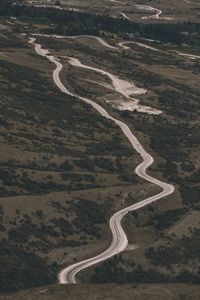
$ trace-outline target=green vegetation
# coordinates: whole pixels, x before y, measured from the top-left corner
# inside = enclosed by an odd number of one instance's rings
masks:
[[[122,258],[115,258],[105,262],[99,267],[99,266],[95,268],[95,273],[92,277],[92,282],[95,283],[113,283],[111,282],[120,283],[148,283],[165,282],[169,282],[169,279],[167,277],[160,273],[155,270],[150,270],[146,271],[141,268],[141,266],[135,268],[134,271],[130,272],[126,272],[123,268],[123,262]]]
[[[92,283],[109,283],[113,282],[118,283],[171,283],[169,282],[178,283],[188,283],[199,284],[200,282],[199,276],[200,270],[195,273],[188,271],[182,271],[176,274],[171,274],[169,275],[158,271],[155,267],[151,269],[143,269],[141,265],[135,265],[129,261],[129,270],[132,266],[133,271],[128,271],[124,268],[124,264],[128,262],[123,261],[122,257],[116,258],[116,257],[112,259],[103,263],[102,265],[95,268],[95,272],[92,278]],[[164,259],[169,256],[167,251],[161,256],[158,252],[154,253],[154,257],[158,263],[160,263],[160,259]],[[163,262],[163,265],[166,265],[165,262]]]
[[[1,264],[0,273],[0,292],[9,292],[21,289],[26,289],[32,287],[54,283],[56,279],[56,274],[55,276],[57,270],[56,265],[50,266],[47,264],[46,260],[41,258],[34,253],[24,251],[22,247],[18,247],[14,244],[2,240],[0,243],[0,266]]]
[[[77,99],[63,94],[52,84],[52,66],[49,62],[34,54],[33,50],[20,35],[5,31],[1,33],[0,46],[1,52],[6,54],[0,58],[1,110],[1,130],[2,152],[0,167],[0,195],[1,199],[0,220],[0,243],[5,244],[7,250],[2,250],[1,260],[5,259],[6,264],[2,264],[0,275],[1,282],[0,291],[9,291],[48,284],[56,281],[57,265],[69,264],[77,258],[88,254],[88,249],[97,249],[96,244],[101,245],[101,239],[107,225],[107,220],[114,209],[121,190],[128,184],[119,178],[118,173],[129,174],[130,170],[125,172],[127,164],[135,165],[129,160],[133,155],[132,150],[115,125],[103,118],[90,107]],[[20,268],[19,262],[24,258],[24,267]],[[8,260],[14,261],[9,265]]]
[[[1,166],[0,196],[3,197],[0,218],[1,241],[6,243],[8,250],[2,253],[6,261],[13,255],[17,265],[13,267],[19,269],[17,253],[12,254],[12,249],[21,249],[27,262],[22,275],[12,281],[12,290],[31,286],[28,275],[26,285],[20,285],[32,264],[31,256],[34,251],[33,261],[39,266],[33,281],[33,286],[50,283],[56,278],[50,277],[55,270],[54,258],[59,257],[59,264],[69,264],[78,257],[86,256],[96,243],[101,246],[101,237],[111,213],[129,201],[136,201],[149,195],[152,191],[150,187],[133,175],[133,171],[139,160],[116,126],[96,113],[92,108],[75,98],[62,94],[52,83],[52,65],[36,55],[29,46],[24,44],[24,38],[12,32],[2,33],[0,45],[3,54],[0,61],[1,107],[2,143],[4,148]],[[78,41],[57,41],[41,37],[42,44],[58,54],[63,49],[80,57],[90,59],[92,64],[100,63],[103,67],[112,69],[114,73],[134,81],[139,86],[147,88],[149,91],[140,102],[163,110],[163,115],[153,116],[134,112],[119,112],[120,117],[138,131],[138,136],[144,144],[149,142],[149,147],[154,151],[153,156],[160,158],[150,171],[158,176],[162,173],[166,180],[175,183],[180,193],[174,200],[175,206],[170,209],[166,206],[150,207],[144,214],[135,212],[130,216],[134,227],[133,234],[141,235],[146,231],[150,236],[141,248],[134,252],[110,261],[96,268],[92,278],[94,282],[143,283],[199,283],[199,240],[196,232],[183,237],[168,236],[169,230],[191,212],[200,209],[198,194],[199,188],[198,184],[199,174],[195,160],[199,138],[198,117],[198,106],[199,94],[198,85],[193,83],[193,78],[200,68],[198,63],[188,62],[174,54],[155,53],[135,46],[131,51],[109,51],[93,48]],[[12,12],[4,8],[0,14],[14,15],[20,18],[16,21],[16,32],[40,32],[39,26],[43,19],[44,32],[68,34],[107,34],[113,38],[112,42],[118,42],[111,33],[116,33],[121,36],[128,32],[133,32],[136,37],[144,36],[181,44],[199,45],[199,24],[186,23],[182,24],[141,24],[99,15],[17,6],[12,6]],[[70,68],[72,80],[63,72],[63,79],[72,90],[77,88],[79,94],[93,94],[87,89],[86,82],[77,80],[79,73]],[[138,251],[141,265],[136,265],[133,260]],[[101,92],[96,86],[96,101],[100,101]],[[9,266],[3,266],[2,274],[7,274]],[[9,282],[6,278],[4,290],[9,289]],[[159,44],[161,51],[170,45]],[[43,269],[48,276],[44,278]],[[192,80],[185,82],[186,77]],[[88,253],[83,252],[85,247]],[[157,241],[159,246],[154,245]]]
[[[2,181],[0,187],[0,192],[1,196],[9,196],[27,194],[42,194],[54,191],[64,191],[86,189],[98,187],[102,186],[103,182],[101,183],[96,180],[96,171],[101,171],[113,173],[121,171],[117,158],[119,154],[124,155],[132,155],[132,150],[124,144],[122,138],[116,135],[111,135],[103,141],[97,138],[91,142],[93,138],[93,134],[89,128],[97,128],[98,133],[106,132],[106,128],[109,127],[115,130],[115,126],[110,122],[102,118],[97,113],[93,114],[93,110],[85,104],[74,98],[69,96],[63,97],[61,93],[55,89],[45,77],[40,75],[39,72],[29,67],[21,66],[0,60],[0,76],[2,76],[1,101],[2,122],[4,123],[5,129],[3,135],[6,144],[16,146],[24,152],[29,151],[39,153],[42,158],[43,162],[34,160],[23,163],[14,159],[3,164],[0,168]],[[80,144],[83,147],[76,146],[76,142],[70,142],[71,135],[77,125],[77,109],[81,109],[78,118],[84,125],[78,125],[79,129],[74,135],[74,141],[77,135],[81,135]],[[55,155],[62,156],[69,155],[70,159],[60,160],[60,164],[46,158]],[[112,158],[104,158],[108,151],[112,151],[112,155],[116,155],[116,167]],[[38,176],[41,171],[50,172],[45,178],[38,180]],[[56,172],[59,172],[61,180],[55,180]],[[72,173],[77,167],[82,173],[82,174]],[[20,124],[19,129],[15,130],[14,123],[16,122]],[[39,125],[43,127],[42,135],[38,130]],[[28,130],[28,126],[33,126],[34,130]],[[88,171],[95,174],[83,174]],[[47,135],[49,129],[52,136]],[[34,173],[29,171],[34,170]]]
[[[0,5],[0,16],[2,15],[6,15],[11,13],[11,3],[14,1],[10,0],[1,0]]]
[[[193,230],[192,235],[188,237],[184,236],[180,239],[176,239],[172,244],[171,246],[161,246],[154,249],[155,248],[150,248],[146,251],[146,255],[148,259],[150,259],[153,265],[158,265],[167,266],[169,267],[175,264],[179,264],[181,263],[185,265],[188,264],[192,263],[196,265],[198,262],[200,258],[200,240],[199,236],[200,230]]]
[[[35,300],[35,298],[38,300],[53,300],[57,299],[74,300],[92,300],[95,298],[109,300],[107,299],[127,300],[132,299],[139,300],[143,300],[147,299],[152,300],[175,300],[188,299],[199,300],[199,296],[200,288],[198,285],[172,284],[114,284],[80,284],[78,285],[55,285],[47,286],[43,289],[39,288],[30,289],[25,292],[21,291],[9,295],[9,299],[12,300],[18,299],[23,300]],[[5,295],[0,296],[0,300],[5,300]]]
[[[160,212],[157,214],[152,215],[152,216],[149,222],[148,221],[148,225],[152,225],[155,226],[155,229],[161,231],[162,231],[168,228],[174,224],[174,223],[180,219],[182,215],[183,215],[187,212],[187,208],[182,208],[178,209],[174,209],[166,210],[164,213]]]
[[[85,34],[97,35],[103,31],[115,33],[126,33],[130,32],[134,34],[162,40],[166,42],[181,43],[188,43],[193,45],[200,46],[199,42],[200,24],[188,22],[184,23],[150,24],[132,22],[121,18],[115,18],[105,15],[100,15],[71,11],[66,11],[50,8],[38,8],[29,6],[17,5],[13,5],[11,13],[17,17],[28,17],[29,21],[33,20],[40,22],[42,18],[46,18],[49,22],[54,22],[56,25],[54,32],[60,34],[72,35]],[[190,33],[187,36],[184,32]]]
[[[177,183],[182,197],[183,204],[187,206],[192,206],[198,209],[200,204],[198,195],[199,193],[199,187],[197,183],[199,180],[199,171],[194,167],[194,163],[189,156],[188,147],[191,144],[191,148],[195,152],[199,144],[199,125],[195,121],[192,126],[189,118],[177,117],[174,125],[174,116],[166,118],[154,118],[154,122],[150,124],[148,121],[148,117],[145,117],[146,121],[144,123],[144,118],[137,115],[133,118],[130,114],[128,116],[134,124],[135,128],[140,131],[141,131],[150,136],[150,146],[157,153],[167,161],[159,167],[171,182]],[[190,97],[187,102],[187,112],[189,115],[191,110],[193,116],[193,120],[197,119],[196,111],[198,111],[198,107],[197,98],[195,97],[192,102]],[[186,111],[186,108],[182,107],[181,103],[177,105],[181,111]],[[184,176],[180,173],[185,172]],[[168,103],[164,105],[168,107]]]
[[[109,208],[104,205],[101,205],[95,202],[88,201],[87,199],[78,199],[75,204],[74,202],[73,205],[73,209],[76,213],[77,216],[75,220],[76,225],[79,229],[87,234],[97,236],[95,237],[100,238],[100,234],[99,229],[97,225],[105,223],[107,220]]]

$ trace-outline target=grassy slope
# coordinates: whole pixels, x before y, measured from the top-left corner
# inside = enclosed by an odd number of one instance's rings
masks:
[[[178,284],[170,285],[159,285],[161,284],[153,285],[122,285],[124,286],[113,284],[98,285],[92,284],[94,285],[87,285],[55,286],[46,287],[42,288],[19,292],[15,294],[6,295],[0,296],[0,300],[36,300],[34,299],[41,300],[86,300],[100,299],[111,300],[127,300],[131,299],[140,300],[144,300],[148,298],[150,300],[180,300],[178,299],[191,300],[189,299],[197,300],[199,299],[200,287],[198,286],[176,285]]]
[[[1,146],[0,169],[1,174],[0,189],[1,194],[0,205],[0,218],[1,242],[6,244],[9,249],[20,247],[26,252],[35,253],[51,264],[55,262],[60,265],[69,264],[75,260],[95,253],[107,245],[110,238],[107,228],[107,221],[112,212],[125,205],[127,196],[133,195],[135,202],[142,195],[136,195],[144,183],[133,175],[133,171],[140,158],[133,152],[129,144],[116,126],[102,118],[93,110],[77,99],[62,95],[52,83],[52,65],[37,55],[32,47],[27,45],[27,39],[13,33],[11,27],[3,20],[1,29],[0,50],[1,116]],[[19,260],[15,257],[9,272],[14,272],[15,264]],[[8,279],[6,266],[2,271],[4,281]],[[9,255],[17,255],[18,251],[11,253],[6,251],[6,260],[9,260]],[[0,253],[1,261],[5,259],[5,250]],[[147,193],[154,188],[145,184]],[[17,22],[14,28],[25,26]],[[52,270],[56,275],[55,264]],[[13,288],[19,288],[14,284]]]
[[[150,51],[136,45],[132,45],[130,50],[124,51],[108,51],[97,43],[90,44],[90,39],[79,39],[75,41],[67,40],[53,42],[44,38],[41,42],[62,55],[74,56],[87,63],[108,70],[125,78],[131,79],[139,85],[148,89],[148,93],[142,98],[141,102],[163,110],[163,115],[153,117],[139,113],[121,113],[120,117],[130,125],[139,138],[156,159],[155,165],[151,169],[153,174],[176,185],[176,192],[168,198],[138,212],[127,218],[125,222],[130,242],[134,244],[122,255],[123,261],[113,267],[111,275],[107,274],[110,264],[105,263],[104,273],[108,275],[103,278],[102,273],[97,266],[100,275],[95,280],[127,282],[126,272],[137,271],[138,264],[147,270],[154,269],[171,278],[186,270],[195,274],[198,270],[199,257],[198,253],[199,245],[196,235],[198,234],[199,226],[198,218],[199,214],[199,203],[195,193],[191,193],[189,199],[183,187],[197,191],[198,167],[196,160],[198,149],[198,124],[199,120],[198,109],[199,78],[198,76],[199,62],[180,57],[173,49],[177,49],[175,45],[151,45],[160,48],[161,52]],[[69,68],[73,78],[68,78],[68,72],[62,76],[68,86],[84,96],[91,96],[105,106],[105,98],[115,100],[116,95],[108,90],[106,94],[102,88],[87,82],[86,77],[97,82],[109,83],[104,78],[93,73],[76,68]],[[150,247],[158,248],[160,252],[155,252],[147,257],[146,253]],[[181,244],[183,248],[183,253],[176,255],[176,250]],[[180,45],[180,51],[187,52],[195,50],[186,48]],[[161,263],[154,261],[157,254],[163,259]],[[194,248],[188,249],[186,242],[195,244]],[[115,44],[117,40],[113,38],[110,43]],[[130,197],[126,203],[130,203],[134,198]],[[117,266],[121,273],[117,274]],[[141,276],[139,280],[146,280]],[[119,117],[117,111],[113,112]],[[185,241],[183,234],[187,236]],[[161,245],[165,250],[160,249]],[[131,251],[137,247],[136,251]]]
[[[106,218],[113,211],[131,201],[137,201],[149,193],[149,187],[141,187],[142,182],[135,179],[134,187],[117,176],[122,167],[128,167],[129,175],[139,161],[137,156],[133,156],[129,146],[123,137],[118,138],[119,133],[116,128],[105,122],[83,104],[67,99],[68,105],[66,110],[66,102],[53,86],[51,78],[51,66],[46,62],[34,54],[33,50],[25,46],[25,40],[20,41],[4,32],[4,37],[1,41],[1,67],[3,118],[5,129],[2,133],[3,154],[2,158],[2,169],[10,170],[4,178],[3,203],[3,226],[7,229],[2,235],[7,238],[10,229],[18,229],[9,236],[15,243],[20,231],[19,223],[29,222],[27,241],[16,241],[30,251],[34,250],[41,255],[46,255],[51,262],[59,258],[58,263],[70,263],[75,258],[91,254],[91,245],[96,245],[92,252],[106,245],[98,241],[98,231],[104,241],[109,239],[104,227],[96,223],[94,232],[87,234],[91,224],[85,223],[85,228],[81,228],[77,221],[79,215],[75,212],[81,198],[97,203],[97,209],[104,207],[108,208]],[[64,54],[72,55],[74,52],[81,60],[88,56],[88,61],[109,69],[116,73],[145,85],[150,91],[144,99],[145,103],[162,109],[166,112],[160,117],[154,118],[136,114],[121,114],[122,118],[137,129],[139,138],[158,159],[152,171],[160,177],[160,170],[173,182],[172,174],[178,175],[183,182],[190,175],[195,175],[196,167],[188,171],[182,168],[188,161],[194,165],[197,149],[189,140],[184,141],[184,145],[181,144],[181,130],[177,135],[178,125],[184,125],[184,134],[187,130],[186,138],[190,138],[190,132],[196,133],[197,117],[196,112],[197,108],[198,80],[196,73],[199,67],[197,63],[182,59],[175,55],[163,56],[135,46],[129,52],[110,53],[77,42],[55,43],[51,45],[46,41],[49,47],[57,50],[65,48]],[[189,229],[191,223],[185,222],[188,213],[196,212],[197,208],[183,202],[178,192],[165,202],[160,202],[152,209],[139,212],[139,219],[134,215],[126,221],[131,241],[139,245],[139,249],[136,253],[131,251],[124,254],[127,266],[135,260],[148,267],[144,254],[147,247],[168,241],[157,228],[156,216],[172,208],[182,208],[186,205],[188,210],[180,221],[173,217],[164,229],[168,235],[168,229],[182,223],[183,232],[190,234]],[[176,153],[173,147],[174,135],[180,137],[176,145],[177,149],[184,148],[184,155],[178,163],[178,167],[174,168],[177,162],[175,156],[172,171],[166,169],[165,160],[167,159],[164,144],[168,144],[168,149],[173,149],[170,154]],[[98,91],[98,101],[105,101],[102,89],[89,90],[83,79],[77,87],[77,80],[68,80],[68,72],[62,76],[70,87],[85,95]],[[159,140],[157,135],[163,123],[167,139],[154,149],[148,136],[154,137],[153,144]],[[91,170],[91,162],[95,156],[107,158],[108,167],[99,167],[95,162]],[[87,154],[84,161],[90,161],[89,166],[77,165],[74,161],[83,156],[83,152]],[[66,215],[73,224],[73,234],[65,232],[70,228],[69,224],[63,223],[60,218],[66,219]],[[60,170],[60,166],[66,159],[73,168],[73,173],[68,166]],[[69,70],[75,79],[80,77],[85,73]],[[68,245],[72,241],[76,241],[82,236],[81,245]],[[60,175],[63,173],[70,173],[71,182]],[[117,157],[124,151],[125,155],[119,158],[121,165],[117,165]],[[77,175],[72,177],[72,173],[84,176],[81,180]],[[95,177],[95,183],[91,177],[84,177],[89,174]],[[85,189],[89,179],[90,190]],[[109,125],[112,129],[112,135],[107,130]],[[145,191],[143,195],[136,193],[140,190]],[[110,149],[118,149],[112,155]],[[166,222],[166,218],[162,218],[161,225]],[[186,85],[185,77],[191,79]],[[95,132],[91,131],[88,127],[95,128]],[[196,220],[192,227],[198,226]],[[42,93],[35,97],[38,90]],[[12,192],[18,195],[10,197]],[[24,108],[22,115],[21,111],[22,104]],[[73,191],[74,187],[81,191]],[[102,140],[107,141],[102,146]],[[190,153],[187,147],[189,141]],[[31,164],[37,160],[37,165]],[[109,169],[110,163],[114,169]],[[17,44],[19,48],[14,52]],[[179,99],[175,103],[172,99]],[[51,226],[46,228],[43,224]],[[160,138],[165,136],[160,133]],[[11,182],[14,175],[15,181]],[[153,219],[153,224],[148,223]],[[171,245],[176,241],[176,236]],[[79,110],[79,118],[76,117]],[[56,192],[62,188],[62,192]],[[16,210],[20,207],[20,213]],[[180,180],[177,184],[179,188]]]

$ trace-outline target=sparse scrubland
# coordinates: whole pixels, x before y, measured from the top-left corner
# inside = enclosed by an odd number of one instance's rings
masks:
[[[127,123],[145,147],[155,157],[155,162],[149,171],[154,176],[175,185],[176,190],[173,195],[129,215],[123,222],[130,244],[126,251],[118,256],[80,274],[77,279],[89,283],[118,283],[128,284],[123,300],[133,295],[144,300],[147,292],[149,299],[160,299],[154,290],[158,287],[163,299],[196,299],[200,275],[199,263],[200,244],[199,240],[200,222],[199,179],[199,81],[200,59],[192,60],[187,57],[179,56],[178,51],[199,55],[199,23],[163,24],[133,23],[104,16],[59,11],[22,7],[9,7],[5,0],[0,7],[0,39],[1,150],[0,163],[0,292],[7,292],[55,283],[61,267],[91,256],[106,248],[111,239],[108,227],[108,220],[115,211],[158,192],[158,188],[136,177],[134,170],[141,160],[138,154],[134,151],[118,128],[111,122],[98,115],[94,110],[75,97],[64,95],[54,86],[52,79],[53,66],[46,60],[36,55],[34,50],[28,43],[28,33],[99,34],[115,47],[122,40],[134,41],[125,34],[131,29],[136,36],[135,42],[141,42],[143,37],[155,38],[161,42],[146,41],[147,45],[159,48],[157,52],[132,43],[129,49],[108,50],[88,37],[76,39],[54,39],[46,37],[36,37],[42,45],[61,58],[64,65],[62,80],[69,90],[92,99],[104,106],[112,114]],[[162,114],[155,116],[137,112],[119,111],[108,104],[121,96],[112,90],[110,82],[101,75],[70,66],[62,56],[73,56],[92,66],[107,70],[146,89],[147,93],[139,98],[142,104],[162,110]],[[75,287],[46,287],[42,293],[38,290],[29,291],[26,295],[16,294],[22,299],[28,295],[31,299],[55,299],[61,297],[76,299]],[[102,287],[94,284],[94,288],[84,285],[85,292],[97,294]],[[105,291],[105,297],[117,297],[109,288]],[[17,19],[8,19],[14,8]],[[20,34],[27,33],[27,37]]]

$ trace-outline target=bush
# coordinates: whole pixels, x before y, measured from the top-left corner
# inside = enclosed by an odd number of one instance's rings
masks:
[[[41,258],[34,253],[26,253],[23,249],[5,241],[0,241],[0,266],[1,264],[0,273],[0,292],[9,292],[14,291],[20,289],[24,289],[32,287],[40,286],[54,283],[56,280],[55,271],[55,267],[48,265],[45,259]]]

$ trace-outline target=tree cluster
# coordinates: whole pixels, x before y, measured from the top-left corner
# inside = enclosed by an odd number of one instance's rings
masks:
[[[152,38],[161,40],[166,42],[181,43],[185,43],[185,42],[197,45],[200,45],[200,39],[198,38],[200,34],[200,24],[198,23],[185,22],[181,23],[156,23],[151,24],[134,22],[120,18],[115,18],[105,15],[94,14],[82,12],[61,10],[53,8],[37,7],[22,5],[9,5],[9,9],[7,7],[8,0],[3,0],[4,13],[11,14],[17,17],[28,17],[32,19],[41,19],[43,18],[49,20],[49,23],[55,23],[54,33],[61,34],[75,35],[82,34],[98,35],[103,31],[115,33],[131,33]],[[2,13],[0,9],[0,14]]]

